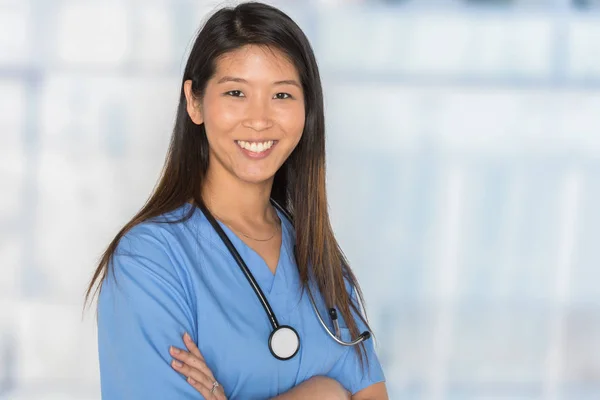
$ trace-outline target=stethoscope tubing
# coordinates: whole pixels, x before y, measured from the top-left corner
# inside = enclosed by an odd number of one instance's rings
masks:
[[[215,230],[242,271],[258,298],[265,311],[274,330],[278,329],[280,325],[269,303],[257,282],[235,247],[225,233],[217,221],[204,204],[200,201],[199,206]],[[339,338],[328,328],[316,306],[315,302],[311,294],[309,294],[309,300],[316,315],[320,323],[327,333],[334,341],[343,346],[354,346],[369,338],[370,334],[367,330],[353,341],[347,342],[341,339],[341,333]],[[272,204],[293,224],[293,217],[281,206],[275,200],[271,199]]]
[[[322,318],[320,313],[315,303],[313,296],[309,292],[309,300],[318,319],[320,323],[330,337],[339,344],[345,346],[354,346],[360,343],[365,340],[370,336],[370,332],[365,332],[357,337],[354,341],[347,342],[341,339],[341,333],[339,338],[335,333],[334,335]],[[271,199],[272,204],[293,224],[293,220],[291,215],[279,204],[275,200]],[[338,330],[338,329],[336,324],[336,334]]]
[[[276,329],[279,327],[279,323],[272,309],[263,292],[237,250],[218,223],[202,202],[200,206],[207,218],[226,246],[245,276],[252,288],[256,294],[266,313],[273,328]]]

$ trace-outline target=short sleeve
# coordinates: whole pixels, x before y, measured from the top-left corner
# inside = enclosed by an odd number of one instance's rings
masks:
[[[376,383],[385,381],[385,377],[375,349],[372,335],[370,338],[364,341],[366,353],[366,357],[364,360],[364,370],[361,364],[360,359],[354,347],[347,347],[344,354],[336,363],[328,375],[331,378],[335,379],[354,395],[358,392]],[[359,318],[357,320],[359,331],[362,332],[366,330],[366,326]],[[352,298],[356,303],[356,295],[352,289]],[[351,340],[348,336],[345,340]]]
[[[202,399],[201,395],[186,382],[185,378],[171,367],[170,345],[185,349],[182,338],[183,332],[188,332],[194,340],[197,336],[192,309],[174,263],[169,255],[166,240],[157,227],[140,225],[134,228],[122,238],[113,258],[109,272],[100,292],[98,303],[98,344],[102,398],[111,400],[126,399]]]

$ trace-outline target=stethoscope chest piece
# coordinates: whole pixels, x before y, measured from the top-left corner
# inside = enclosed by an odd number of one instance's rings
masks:
[[[300,341],[298,333],[290,326],[282,325],[273,330],[269,338],[269,348],[273,356],[281,360],[288,360],[295,356],[299,349],[300,345]]]

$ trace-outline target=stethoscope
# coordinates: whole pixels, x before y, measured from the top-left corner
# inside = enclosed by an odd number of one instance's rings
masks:
[[[280,360],[288,360],[296,355],[300,347],[300,338],[296,330],[290,326],[286,325],[280,325],[269,303],[254,277],[238,252],[230,240],[217,221],[202,202],[197,202],[200,208],[225,245],[245,276],[261,303],[267,315],[272,326],[272,331],[269,337],[268,346],[271,353],[274,357]],[[323,320],[313,298],[310,294],[309,299],[316,315],[320,323],[330,337],[339,344],[345,346],[354,346],[368,339],[371,335],[369,331],[365,331],[355,339],[349,342],[342,340],[336,308],[329,308],[329,314],[336,333],[332,333]],[[275,201],[271,199],[272,204],[293,224],[291,215],[281,206]]]

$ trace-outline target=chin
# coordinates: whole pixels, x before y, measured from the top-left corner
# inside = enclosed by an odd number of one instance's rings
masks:
[[[237,178],[244,182],[254,184],[260,184],[265,183],[273,179],[274,177],[274,172],[273,174],[261,173],[256,174],[248,173],[239,173],[235,175],[238,177]]]

